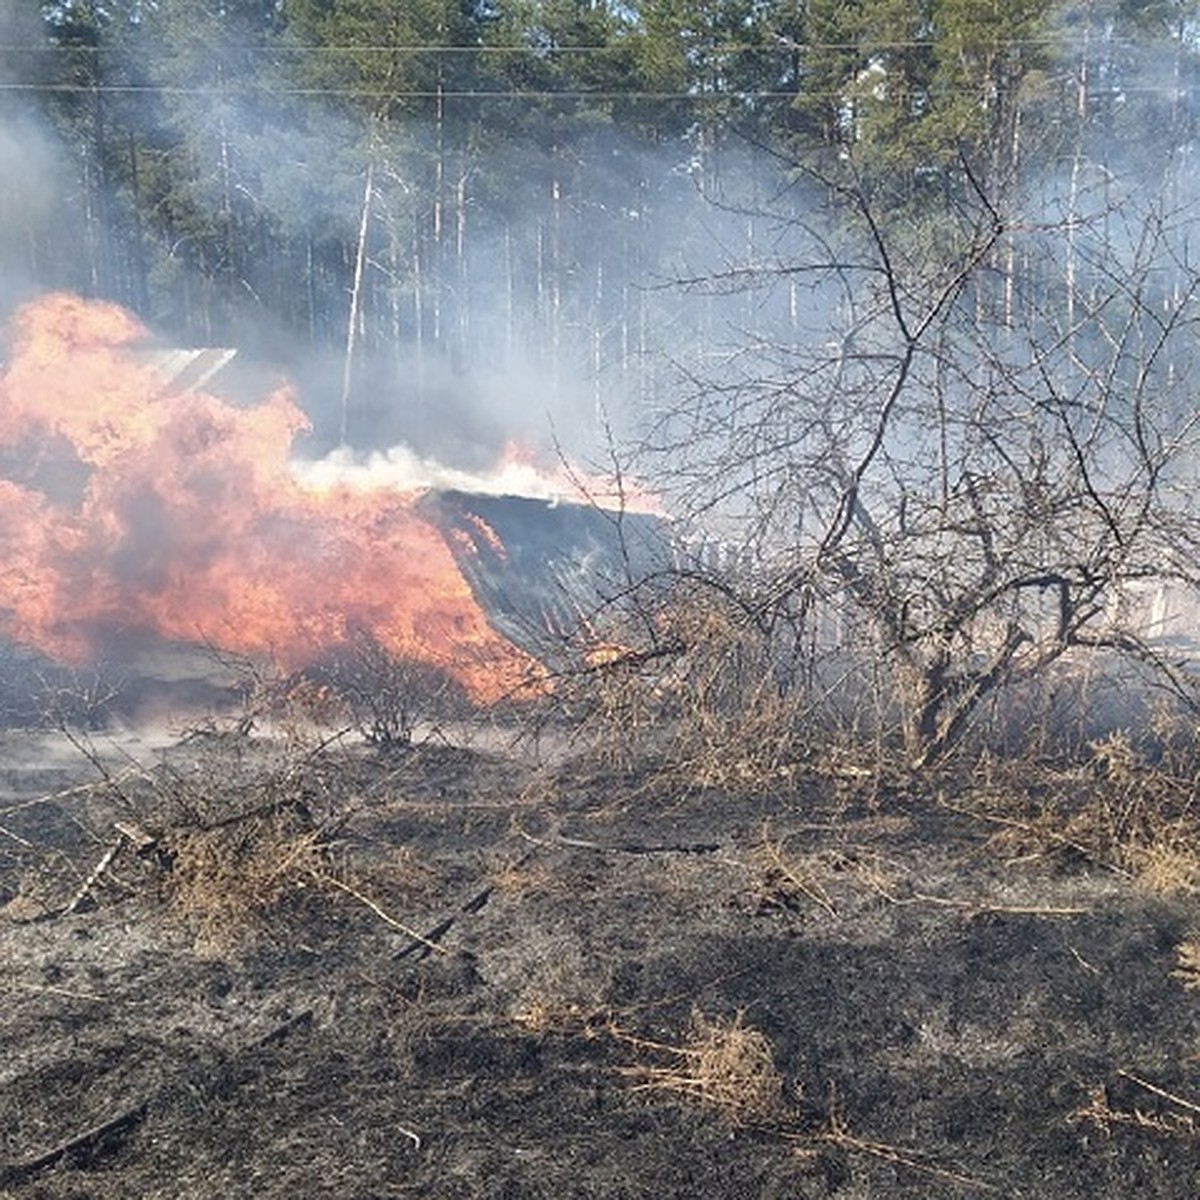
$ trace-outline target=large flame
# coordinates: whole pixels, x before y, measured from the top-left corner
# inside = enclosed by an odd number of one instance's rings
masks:
[[[268,656],[287,669],[303,668],[365,632],[391,653],[440,666],[456,676],[475,700],[488,702],[524,684],[534,670],[530,659],[490,627],[439,532],[412,510],[413,494],[386,487],[305,486],[289,461],[293,440],[308,424],[288,388],[251,407],[235,407],[203,391],[170,391],[154,368],[145,328],[122,308],[58,293],[26,306],[15,315],[10,360],[0,376],[0,633],[66,662],[84,662],[113,637],[142,636],[210,644],[228,651]]]

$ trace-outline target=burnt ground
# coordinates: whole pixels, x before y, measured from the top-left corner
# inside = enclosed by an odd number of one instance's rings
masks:
[[[172,1197],[720,1198],[1195,1197],[1200,1170],[1200,995],[1177,976],[1177,947],[1200,923],[1196,898],[1158,898],[1083,856],[1032,850],[978,813],[993,802],[967,782],[950,795],[883,787],[860,774],[797,776],[727,792],[563,762],[539,769],[499,752],[434,744],[393,756],[341,744],[299,751],[254,738],[196,738],[171,747],[66,746],[51,737],[7,734],[0,746],[0,1197]],[[751,1074],[702,1050],[746,1030]],[[112,823],[135,824],[157,840],[138,856]],[[112,846],[111,867],[81,896],[81,883]],[[277,872],[261,872],[252,838],[276,856]]]

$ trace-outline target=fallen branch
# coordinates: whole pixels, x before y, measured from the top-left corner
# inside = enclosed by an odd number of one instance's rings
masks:
[[[117,1134],[126,1134],[142,1120],[148,1106],[148,1100],[144,1100],[113,1117],[89,1128],[61,1142],[52,1148],[25,1161],[0,1168],[0,1185],[6,1186],[23,1182],[35,1174],[69,1157],[88,1157],[95,1153],[103,1141]]]
[[[457,922],[461,916],[473,914],[485,906],[495,890],[494,883],[488,883],[470,895],[451,912],[423,934],[412,934],[414,940],[395,954],[397,960],[414,954],[419,958],[425,958],[433,949],[445,953],[445,948],[437,944]],[[533,855],[531,850],[511,865],[515,869],[524,864]]]
[[[429,952],[448,953],[445,948],[437,944],[435,937],[422,934],[393,917],[384,910],[373,900],[360,891],[330,875],[313,870],[312,875],[315,880],[348,894],[369,909],[389,926],[403,933]],[[400,957],[411,951],[412,945],[400,952]]]
[[[461,915],[473,913],[482,908],[490,898],[494,890],[494,885],[488,884],[463,903],[457,911],[443,918],[423,935],[414,933],[412,942],[397,953],[396,958],[403,958],[416,952],[418,958],[425,958],[433,949],[446,954],[445,948],[439,945],[440,940],[457,922]]]
[[[114,821],[114,828],[128,840],[139,857],[146,857],[158,848],[158,839],[140,826],[128,821]]]
[[[312,1026],[314,1014],[312,1009],[305,1009],[281,1022],[267,1032],[256,1039],[245,1048],[246,1051],[261,1048],[284,1041],[291,1032],[302,1028],[306,1029]]]
[[[90,897],[92,890],[126,843],[127,838],[123,832],[119,832],[117,838],[105,851],[68,904],[56,915],[67,916],[75,913],[84,900]]]
[[[691,854],[709,854],[718,852],[723,848],[720,843],[701,842],[691,843],[644,843],[632,841],[623,841],[604,843],[557,834],[551,839],[537,838],[523,830],[518,830],[518,835],[533,845],[543,848],[578,848],[603,853],[620,853],[638,855],[646,855],[666,853]]]
[[[45,804],[57,802],[70,797],[84,794],[119,784],[134,776],[138,776],[144,779],[150,778],[140,765],[133,765],[114,775],[80,784],[25,800],[0,808],[0,816]]]

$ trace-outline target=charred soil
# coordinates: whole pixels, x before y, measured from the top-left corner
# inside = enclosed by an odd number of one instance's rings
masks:
[[[1200,1172],[1200,996],[1183,950],[1200,924],[1197,899],[1149,894],[1124,874],[1076,852],[1024,852],[1000,840],[971,779],[915,789],[856,774],[783,773],[768,786],[720,791],[567,761],[547,769],[495,751],[432,744],[386,755],[340,742],[303,749],[249,736],[195,738],[132,756],[7,735],[0,805],[0,1197],[190,1197],[700,1198],[1194,1197]]]

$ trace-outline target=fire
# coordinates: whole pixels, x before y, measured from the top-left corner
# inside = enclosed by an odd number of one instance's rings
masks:
[[[112,638],[147,637],[211,644],[227,651],[270,657],[285,669],[302,669],[365,632],[391,653],[446,668],[482,703],[509,693],[537,674],[532,660],[491,628],[440,533],[412,509],[415,494],[390,487],[306,486],[293,468],[291,446],[308,422],[286,387],[252,407],[237,407],[200,390],[171,393],[151,364],[147,330],[119,306],[57,294],[28,305],[15,315],[9,362],[0,374],[0,632],[62,661],[84,663]]]
[[[608,510],[664,515],[660,498],[633,480],[614,481],[560,455],[539,455],[521,442],[507,441],[495,465],[489,471],[473,472],[454,469],[416,455],[409,447],[399,446],[357,457],[345,449],[338,449],[319,461],[294,460],[292,470],[307,487],[314,489],[343,488],[369,492],[384,489],[412,490],[439,488],[477,494],[508,495],[593,506]]]

